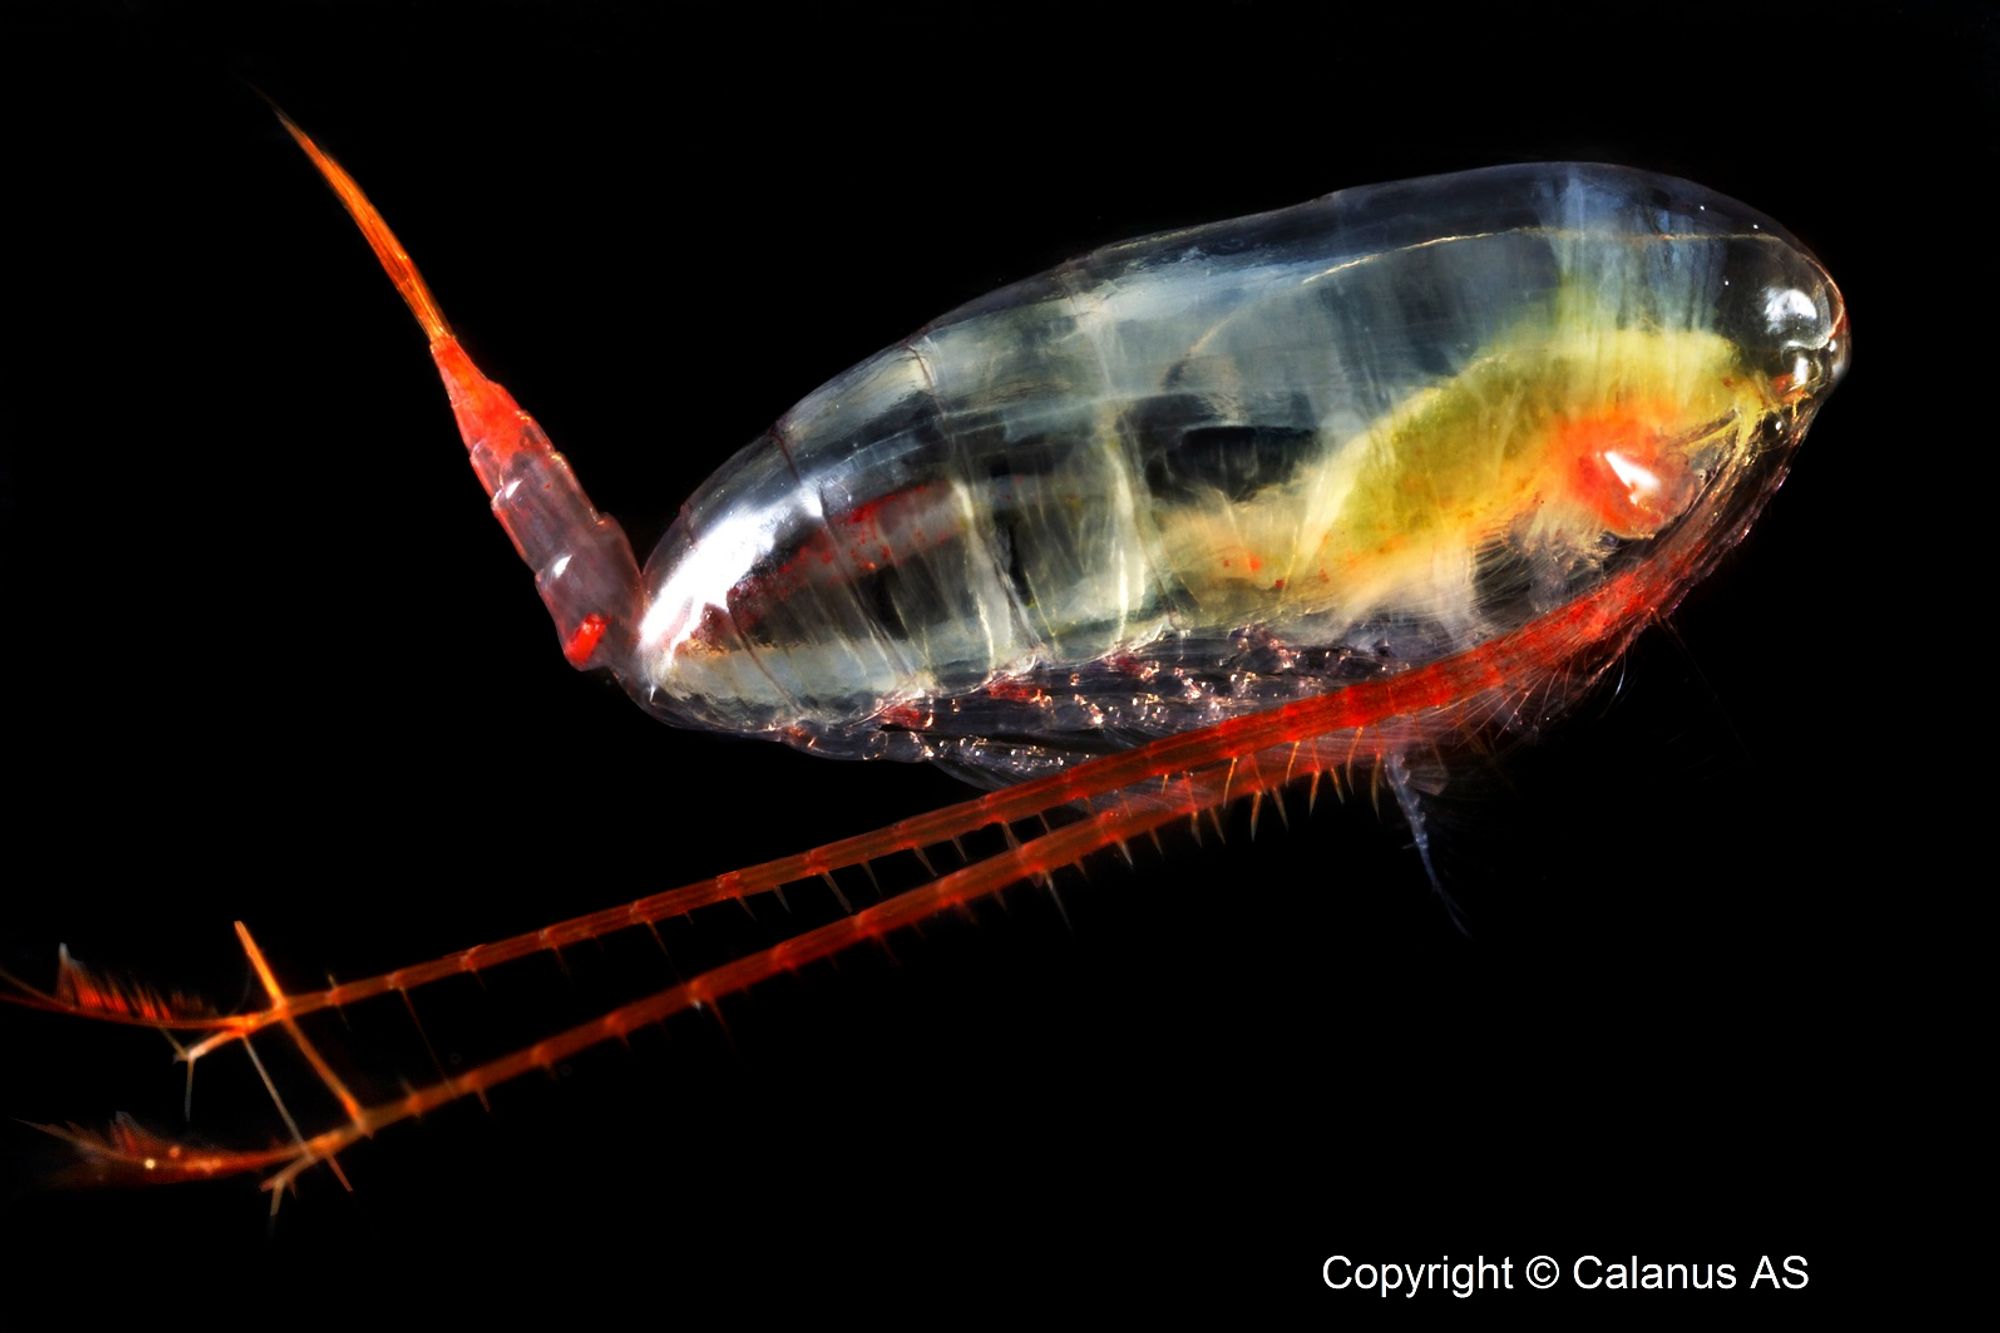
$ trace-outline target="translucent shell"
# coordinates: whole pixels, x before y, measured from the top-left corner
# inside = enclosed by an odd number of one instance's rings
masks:
[[[1776,474],[1847,357],[1844,304],[1824,269],[1780,227],[1750,209],[1686,182],[1610,166],[1540,163],[1356,189],[1276,212],[1111,246],[962,307],[816,390],[696,493],[650,560],[633,683],[655,708],[693,725],[775,735],[821,751],[957,760],[1005,776],[1436,659],[1481,643],[1573,598],[1690,525],[1708,525],[1718,546],[1741,534],[1732,507]]]

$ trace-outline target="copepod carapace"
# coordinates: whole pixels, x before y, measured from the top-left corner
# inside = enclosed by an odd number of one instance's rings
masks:
[[[333,1112],[267,1148],[196,1148],[123,1124],[108,1136],[77,1136],[95,1164],[170,1180],[268,1168],[277,1187],[383,1129],[903,928],[1242,804],[1256,811],[1332,789],[1395,803],[1427,854],[1425,801],[1459,753],[1560,713],[1747,531],[1845,364],[1849,340],[1843,299],[1820,265],[1772,220],[1696,185],[1612,166],[1537,163],[1342,191],[1293,208],[1110,246],[957,309],[811,393],[695,492],[645,564],[533,420],[475,366],[395,237],[340,167],[294,128],[419,319],[483,490],[534,577],[571,663],[611,674],[644,708],[676,724],[776,739],[817,754],[936,762],[992,788],[951,807],[391,971],[302,991],[240,931],[262,999],[235,1012],[103,979],[66,959],[56,985],[25,997],[50,1008],[169,1030],[192,1063],[235,1044],[289,1042]],[[460,977],[789,890],[824,895],[826,918],[527,1043],[380,1095],[328,1053],[312,1028],[325,1017]]]

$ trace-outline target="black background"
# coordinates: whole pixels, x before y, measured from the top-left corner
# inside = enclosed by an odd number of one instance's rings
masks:
[[[956,1315],[1009,1297],[1092,1311],[1208,1300],[1317,1318],[1350,1318],[1368,1299],[1318,1285],[1321,1259],[1554,1254],[1736,1263],[1806,1254],[1809,1290],[1668,1297],[1778,1319],[1882,1283],[1881,1249],[1911,1214],[1912,1143],[1938,1138],[1912,1030],[1950,1019],[1920,940],[1958,928],[1921,858],[1937,812],[1906,742],[1937,701],[1949,634],[1915,599],[1951,571],[1936,531],[1979,389],[1967,337],[1982,261],[1957,183],[1992,169],[1993,22],[1968,11],[1907,7],[1849,20],[1751,6],[1635,18],[1346,16],[1265,6],[827,18],[527,4],[487,7],[292,6],[283,18],[134,6],[91,20],[17,14],[6,37],[10,379],[4,498],[12,634],[3,965],[46,982],[57,948],[233,1004],[246,980],[228,925],[244,918],[292,985],[376,971],[850,832],[963,796],[944,775],[665,730],[562,661],[531,587],[469,478],[420,336],[339,209],[242,80],[264,87],[355,173],[411,250],[478,363],[536,414],[643,552],[699,480],[812,386],[962,300],[1115,238],[1293,203],[1341,186],[1536,157],[1618,161],[1692,177],[1778,217],[1824,260],[1851,302],[1857,358],[1757,531],[1605,690],[1450,806],[1445,837],[1469,935],[1449,924],[1391,818],[1346,808],[1143,855],[1062,882],[1068,925],[1040,889],[768,987],[700,1017],[385,1134],[348,1155],[352,1196],[318,1171],[270,1232],[251,1182],[129,1192],[47,1189],[60,1144],[0,1125],[19,1261],[77,1257],[146,1291],[167,1272],[286,1270],[302,1303],[412,1283],[449,1298],[548,1292],[587,1311],[921,1306]],[[179,1084],[158,1036],[7,1013],[0,1113],[101,1124],[119,1108],[173,1129]],[[441,1051],[470,1053],[670,979],[657,958],[615,948],[431,1000]],[[203,1067],[194,1131],[256,1142],[277,1128],[234,1054]],[[429,1076],[388,1013],[336,1042],[384,1080]],[[703,918],[683,933],[689,960],[777,936],[784,915],[765,903],[758,920]],[[1565,1298],[1521,1293],[1410,1306],[1533,1315]]]

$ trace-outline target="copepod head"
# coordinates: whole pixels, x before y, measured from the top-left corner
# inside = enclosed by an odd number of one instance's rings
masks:
[[[1715,296],[1712,326],[1734,345],[1741,377],[1735,381],[1735,411],[1740,422],[1729,457],[1721,459],[1722,484],[1712,489],[1707,507],[1737,537],[1783,474],[1818,410],[1845,375],[1852,357],[1851,324],[1844,295],[1821,262],[1783,228],[1745,209],[1736,221],[1738,239],[1747,227],[1750,240],[1731,239],[1726,253],[1741,260],[1731,265],[1727,283]]]
[[[1551,177],[1545,207],[1555,277],[1545,304],[1525,303],[1518,324],[1489,344],[1490,372],[1457,375],[1452,391],[1471,402],[1460,415],[1478,421],[1460,455],[1474,456],[1480,442],[1501,435],[1539,462],[1528,471],[1527,501],[1510,521],[1518,549],[1573,563],[1596,552],[1624,551],[1630,559],[1670,547],[1686,553],[1704,532],[1733,531],[1737,536],[1783,473],[1814,414],[1846,370],[1851,342],[1845,300],[1823,265],[1783,228],[1757,211],[1689,182],[1587,165]],[[1495,402],[1534,424],[1510,432],[1489,405]]]
[[[1805,250],[1793,247],[1782,259],[1770,281],[1757,295],[1754,325],[1744,336],[1745,352],[1766,370],[1775,398],[1816,407],[1845,374],[1851,355],[1851,333],[1843,295],[1823,267]]]

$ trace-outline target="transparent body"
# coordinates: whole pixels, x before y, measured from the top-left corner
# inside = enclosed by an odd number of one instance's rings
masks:
[[[1112,246],[964,306],[816,390],[693,496],[649,562],[632,682],[652,706],[693,725],[774,735],[820,751],[954,760],[1007,777],[1079,751],[1109,748],[1472,648],[1575,596],[1700,512],[1727,503],[1712,484],[1747,454],[1786,441],[1845,361],[1840,294],[1814,259],[1769,219],[1695,185],[1619,167],[1544,163],[1343,191],[1295,208]]]
[[[1189,820],[1280,795],[1287,786],[1387,789],[1434,878],[1422,798],[1437,780],[1424,755],[1561,709],[1744,533],[1846,362],[1846,317],[1838,292],[1814,260],[1769,221],[1695,187],[1609,167],[1521,167],[1346,192],[1295,209],[1114,247],[968,305],[812,394],[696,493],[642,574],[618,525],[596,511],[539,426],[469,361],[401,247],[352,180],[289,121],[425,327],[474,466],[578,667],[606,667],[664,717],[848,755],[933,759],[1006,786],[960,803],[390,971],[289,993],[241,922],[237,935],[269,1003],[233,1012],[89,972],[64,955],[52,991],[0,978],[28,1006],[189,1033],[187,1063],[241,1040],[274,1100],[280,1093],[249,1039],[279,1027],[343,1116],[308,1137],[279,1100],[291,1140],[240,1150],[174,1142],[121,1119],[106,1132],[58,1128],[99,1175],[184,1180],[270,1167],[274,1200],[302,1172],[381,1130],[850,949]],[[414,991],[524,959],[811,882],[837,911],[593,1016],[384,1098],[348,1081],[299,1020]],[[835,873],[865,870],[873,897],[851,903]],[[908,855],[924,874],[912,885],[876,875]]]

